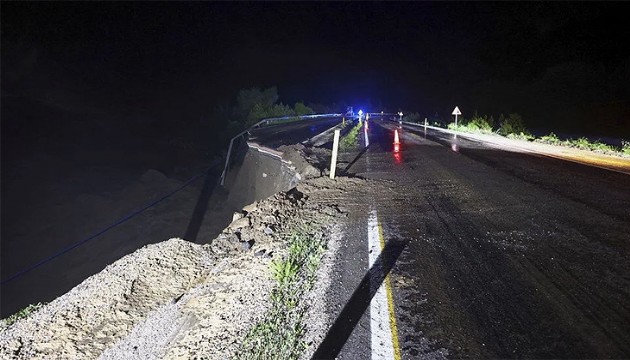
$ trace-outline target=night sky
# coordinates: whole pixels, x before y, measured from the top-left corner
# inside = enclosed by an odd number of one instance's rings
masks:
[[[81,113],[97,113],[112,117],[111,122],[150,118],[185,126],[190,121],[221,121],[212,117],[213,109],[234,99],[239,88],[277,86],[281,101],[291,104],[301,100],[312,103],[345,103],[361,106],[418,112],[424,116],[446,117],[457,104],[466,116],[477,110],[480,114],[520,113],[531,128],[620,137],[630,135],[630,53],[628,43],[630,28],[626,25],[630,6],[624,3],[513,3],[449,2],[427,3],[372,2],[350,3],[290,3],[140,2],[130,3],[108,2],[54,3],[2,2],[2,96],[25,97]]]

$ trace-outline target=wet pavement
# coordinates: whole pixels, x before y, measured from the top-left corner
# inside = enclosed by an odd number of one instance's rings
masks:
[[[383,189],[371,189],[370,195],[347,205],[352,209],[346,223],[347,231],[338,258],[338,269],[328,302],[336,323],[351,324],[350,332],[342,327],[329,345],[335,347],[321,350],[320,355],[345,359],[368,359],[378,346],[373,335],[374,307],[356,299],[356,294],[362,294],[374,303],[374,291],[362,290],[364,277],[371,272],[368,259],[369,218],[372,211],[377,215],[383,243],[383,258],[393,262],[388,278],[378,283],[391,284],[392,318],[393,358],[630,358],[630,176],[538,155],[505,151],[463,138],[437,132],[400,128],[400,152],[393,152],[394,129],[399,125],[392,122],[370,121],[369,145],[365,151],[340,155],[342,174],[378,180]],[[349,303],[363,311],[359,313],[344,311]],[[388,246],[393,244],[399,251],[387,253]]]
[[[328,118],[310,119],[301,120],[289,123],[282,123],[275,125],[270,125],[251,130],[249,140],[256,143],[272,148],[276,148],[282,145],[299,143],[307,140],[337,125],[342,121],[341,117],[326,117]]]

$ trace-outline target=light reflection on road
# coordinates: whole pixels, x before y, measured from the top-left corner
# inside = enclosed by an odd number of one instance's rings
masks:
[[[394,151],[393,154],[395,162],[395,164],[399,165],[400,164],[402,163],[402,155],[400,151]],[[397,144],[396,146],[398,146]]]

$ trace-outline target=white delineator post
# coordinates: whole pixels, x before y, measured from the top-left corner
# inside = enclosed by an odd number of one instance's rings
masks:
[[[427,118],[425,118],[424,121],[424,135],[426,139],[427,131],[427,124],[428,126]]]
[[[337,128],[334,133],[334,137],[331,162],[330,174],[330,178],[334,180],[335,174],[336,166],[338,151],[340,132],[339,128],[338,130]]]

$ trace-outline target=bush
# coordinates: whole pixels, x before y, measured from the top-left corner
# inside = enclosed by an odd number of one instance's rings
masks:
[[[560,139],[559,139],[555,133],[552,132],[547,135],[541,137],[538,141],[541,142],[553,145],[560,145],[561,143]]]
[[[458,122],[457,127],[454,122],[447,125],[448,129],[461,131],[466,132],[480,132],[485,133],[492,132],[492,127],[487,117],[483,116],[476,115],[469,120],[462,117]]]
[[[236,104],[233,109],[233,116],[236,121],[247,121],[252,119],[256,119],[263,115],[266,110],[271,108],[279,99],[276,86],[266,89],[262,90],[259,88],[253,88],[240,90],[237,96]]]
[[[295,114],[299,116],[304,115],[316,114],[315,113],[315,111],[311,108],[307,106],[302,102],[297,102],[294,107],[295,111]]]
[[[622,141],[622,147],[621,152],[627,155],[630,155],[630,141]]]
[[[448,129],[453,130],[458,130],[465,131],[465,128],[460,125],[461,124],[456,125],[454,124],[456,123],[452,122],[447,125],[447,127]]]
[[[595,151],[604,152],[615,152],[616,150],[615,148],[607,144],[602,143],[598,140],[595,141],[590,144],[590,149]]]
[[[518,134],[522,133],[524,134],[528,134],[523,121],[520,115],[516,113],[508,115],[508,118],[504,119],[500,124],[499,132],[503,135]]]
[[[264,118],[282,117],[287,116],[291,116],[296,115],[295,111],[288,105],[285,105],[281,103],[280,104],[276,104],[271,107]]]
[[[513,133],[507,135],[508,138],[522,140],[527,141],[531,141],[535,140],[535,136],[532,135],[528,133],[521,133],[517,134]]]
[[[295,115],[295,111],[289,106],[281,103],[279,104],[274,104],[270,106],[266,107],[264,105],[257,103],[253,107],[248,116],[245,124],[245,128],[253,125],[259,121],[263,119],[280,117],[291,116]]]
[[[582,137],[575,140],[569,140],[566,142],[569,146],[585,150],[597,151],[602,152],[616,152],[615,148],[607,144],[602,143],[598,140],[594,141],[595,142],[591,142],[586,138]]]
[[[403,116],[403,121],[417,123],[423,122],[419,113],[415,112],[417,113],[411,113]]]
[[[466,126],[470,131],[491,132],[492,132],[492,126],[489,122],[486,116],[478,116],[478,115],[474,117],[466,124]]]
[[[570,146],[585,150],[589,150],[591,148],[588,139],[582,137],[575,140],[569,140]]]
[[[552,131],[550,134],[543,136],[536,141],[548,144],[555,145],[562,145],[581,149],[586,150],[596,151],[608,153],[621,152],[630,154],[630,145],[626,142],[622,141],[622,148],[619,150],[612,146],[601,142],[598,140],[591,142],[586,138],[582,137],[577,139],[570,139],[563,141],[558,138]]]

